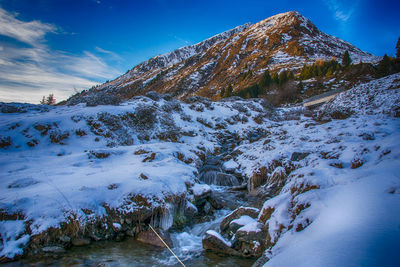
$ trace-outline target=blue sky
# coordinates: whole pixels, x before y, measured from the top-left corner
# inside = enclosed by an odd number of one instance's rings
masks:
[[[340,0],[298,1],[281,0],[277,1],[242,1],[204,0],[200,1],[156,0],[141,1],[103,0],[0,0],[0,101],[10,102],[12,101],[38,103],[44,94],[54,93],[57,100],[63,100],[75,92],[116,77],[141,62],[153,56],[171,51],[180,47],[196,43],[216,34],[248,22],[255,23],[270,16],[287,11],[296,10],[313,21],[320,30],[339,37],[368,52],[378,55],[395,54],[394,46],[400,34],[399,1],[382,1],[362,0],[344,1]]]

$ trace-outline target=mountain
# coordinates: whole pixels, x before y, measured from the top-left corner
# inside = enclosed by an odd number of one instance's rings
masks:
[[[321,32],[311,21],[295,11],[274,15],[253,25],[246,24],[224,32],[194,45],[184,47],[167,54],[156,56],[136,66],[131,70],[114,80],[95,87],[90,90],[74,96],[67,102],[71,104],[82,102],[87,98],[99,92],[104,92],[119,95],[125,100],[137,95],[143,95],[147,92],[154,91],[161,93],[169,93],[179,98],[184,98],[194,95],[209,97],[218,99],[220,90],[232,84],[234,91],[244,88],[257,82],[262,74],[267,68],[273,71],[284,68],[295,69],[306,63],[312,63],[318,59],[328,60],[333,57],[340,60],[347,49],[354,62],[376,62],[380,58],[362,51],[353,45],[338,38]],[[250,71],[252,75],[247,75]]]

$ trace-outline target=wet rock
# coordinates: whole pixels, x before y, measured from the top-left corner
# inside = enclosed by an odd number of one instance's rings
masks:
[[[291,161],[299,161],[307,157],[310,153],[308,152],[293,152],[291,156]]]
[[[57,254],[64,253],[66,252],[64,248],[57,246],[47,246],[42,248],[42,252],[47,253],[52,253]]]
[[[166,247],[163,243],[155,233],[150,229],[148,229],[148,230],[140,232],[137,237],[137,240],[144,243],[159,247]],[[170,248],[173,244],[171,238],[168,232],[166,232],[161,229],[156,229],[156,230],[158,234]]]
[[[208,201],[211,205],[213,208],[218,210],[223,208],[223,203],[221,199],[217,197],[213,194],[212,194],[210,198],[209,197]]]
[[[213,209],[210,203],[208,202],[206,202],[203,208],[203,212],[206,214],[211,214],[213,211]]]
[[[192,218],[197,215],[198,211],[197,207],[193,204],[191,202],[187,201],[186,204],[185,208],[184,213],[185,216],[190,219],[191,218]]]
[[[231,243],[225,240],[221,235],[216,232],[212,230],[208,230],[202,240],[202,245],[205,250],[210,250],[216,252],[237,256],[241,256],[241,254],[237,251],[231,248]]]
[[[72,239],[72,245],[75,246],[85,246],[90,244],[90,240],[85,238],[76,238]]]
[[[189,190],[193,192],[193,193],[196,204],[199,204],[204,201],[211,196],[212,192],[212,190],[210,186],[206,184],[194,184],[192,188]]]
[[[233,220],[238,219],[244,215],[246,215],[254,219],[258,217],[259,211],[260,213],[259,209],[251,207],[240,207],[238,208],[226,216],[222,221],[220,225],[220,229],[221,231],[225,231],[229,226],[229,225]]]

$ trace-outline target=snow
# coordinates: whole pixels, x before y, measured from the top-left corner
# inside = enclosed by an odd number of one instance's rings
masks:
[[[120,223],[114,223],[112,224],[115,229],[120,230],[122,227]]]
[[[256,221],[253,221],[239,228],[238,231],[245,232],[260,232],[262,231],[261,227],[263,226],[262,224]]]
[[[228,161],[224,162],[223,167],[224,170],[227,171],[233,171],[238,168],[239,165],[232,159],[231,159]]]
[[[194,196],[201,196],[211,191],[212,190],[210,186],[206,184],[201,184],[195,183],[191,189],[193,192]]]
[[[255,222],[255,219],[251,218],[250,216],[244,215],[239,218],[231,221],[230,224],[234,224],[233,223],[244,226]]]
[[[28,242],[30,238],[28,234],[23,234],[25,230],[25,222],[22,220],[17,220],[13,221],[0,221],[0,236],[2,240],[2,245],[0,246],[1,252],[0,250],[0,255],[11,259],[16,256],[23,254],[23,248]]]
[[[10,137],[11,143],[9,147],[0,149],[0,191],[2,196],[0,208],[7,214],[23,213],[23,221],[29,224],[32,234],[39,234],[52,227],[58,227],[71,216],[75,216],[82,225],[96,218],[107,216],[104,204],[123,213],[132,212],[140,208],[139,204],[127,202],[132,196],[140,195],[149,200],[153,208],[160,207],[164,211],[157,224],[164,229],[171,228],[176,208],[165,200],[168,196],[188,194],[186,183],[193,183],[201,162],[196,153],[212,151],[219,147],[216,136],[221,131],[204,126],[198,119],[209,122],[213,125],[224,122],[227,131],[234,132],[245,137],[250,130],[261,127],[252,120],[236,122],[231,117],[241,115],[234,105],[248,106],[254,117],[262,110],[260,103],[246,100],[235,102],[220,102],[210,103],[212,110],[201,103],[205,112],[200,112],[190,108],[191,104],[179,103],[181,110],[164,111],[163,107],[172,104],[164,100],[154,101],[146,97],[140,97],[119,106],[106,106],[88,107],[84,105],[52,107],[44,110],[37,106],[33,107],[19,104],[26,109],[26,113],[0,113],[0,139]],[[144,107],[152,107],[156,116],[156,120],[151,128],[147,129],[129,123],[129,114],[134,114]],[[179,129],[179,133],[190,132],[195,134],[178,136],[178,142],[162,140],[157,136],[175,128]],[[57,133],[67,133],[67,137],[61,143],[52,143],[50,135]],[[195,184],[193,188],[196,194],[203,190],[207,190],[207,185]],[[16,250],[11,241],[3,244],[5,253],[9,249]],[[18,232],[10,232],[10,240],[18,240]],[[38,143],[31,147],[26,143],[34,141]],[[184,116],[188,116],[191,121],[183,120]],[[225,120],[231,120],[232,124],[225,123]],[[91,214],[86,214],[83,210],[89,210]],[[178,158],[179,152],[184,158]],[[76,132],[83,133],[80,137]],[[266,119],[265,124],[270,124]]]
[[[303,232],[295,233],[290,233],[281,238],[273,250],[273,257],[265,266],[379,266],[399,266],[400,261],[398,257],[400,234],[399,225],[400,213],[395,212],[400,206],[400,200],[399,195],[388,194],[384,191],[393,184],[400,184],[397,170],[399,161],[396,162],[385,162],[362,171],[358,180],[331,188],[325,192],[319,194],[323,205],[317,219],[307,228]]]

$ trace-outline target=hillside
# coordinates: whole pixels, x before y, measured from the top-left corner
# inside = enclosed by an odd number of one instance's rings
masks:
[[[276,15],[252,25],[246,24],[220,34],[194,45],[181,48],[170,53],[152,58],[136,66],[131,70],[116,79],[71,97],[66,103],[73,104],[87,101],[98,94],[117,95],[126,100],[138,95],[144,95],[151,90],[161,93],[168,93],[178,98],[184,98],[195,95],[218,99],[221,89],[232,85],[235,92],[258,82],[265,70],[276,71],[283,69],[291,70],[300,68],[304,64],[311,64],[318,59],[328,60],[335,58],[340,61],[345,51],[349,51],[351,59],[355,62],[378,62],[380,58],[362,51],[356,47],[336,37],[323,33],[309,20],[297,12],[293,11]]]
[[[278,266],[335,266],[339,263],[368,266],[377,265],[396,266],[399,234],[398,215],[400,184],[398,175],[399,147],[400,75],[396,74],[353,87],[314,112],[312,117],[300,107],[273,109],[261,99],[241,100],[233,98],[215,102],[199,97],[190,98],[183,102],[166,95],[151,94],[152,98],[141,96],[117,106],[88,107],[84,105],[51,107],[19,104],[1,104],[0,123],[0,190],[1,194],[0,209],[1,261],[36,255],[48,255],[52,265],[63,265],[69,257],[76,258],[76,254],[69,255],[67,251],[71,246],[83,246],[101,240],[121,240],[131,237],[139,239],[147,231],[149,223],[166,235],[170,230],[176,253],[189,266],[209,261],[201,246],[201,239],[205,249],[243,257],[260,258],[255,265]],[[148,259],[147,265],[173,265],[177,262],[167,251],[130,260]],[[112,258],[102,255],[100,259],[118,264],[120,257]],[[218,261],[233,259],[225,256]]]

